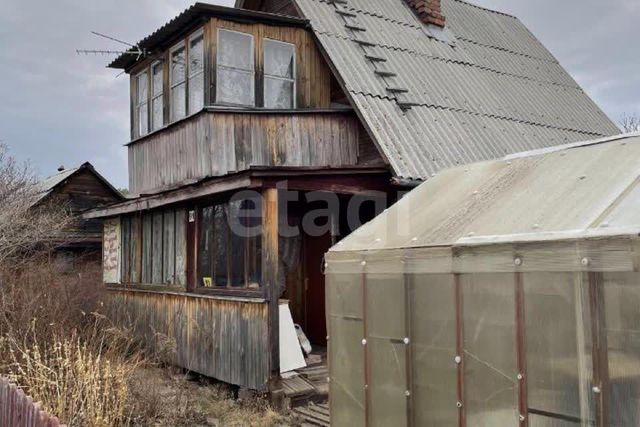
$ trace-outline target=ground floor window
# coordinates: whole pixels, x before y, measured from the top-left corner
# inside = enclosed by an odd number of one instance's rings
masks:
[[[261,222],[261,201],[259,197],[237,198],[230,201],[213,203],[200,207],[198,211],[198,286],[202,288],[242,288],[255,289],[259,288],[261,273]]]

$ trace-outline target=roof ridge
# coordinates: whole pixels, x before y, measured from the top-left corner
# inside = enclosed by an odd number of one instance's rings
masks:
[[[416,106],[421,107],[431,108],[463,113],[476,116],[490,118],[535,126],[543,128],[565,131],[598,137],[607,137],[603,134],[591,131],[577,129],[550,125],[528,120],[524,120],[506,116],[473,111],[461,108],[457,108],[441,105],[416,102]],[[391,101],[396,101],[387,97],[374,94],[367,93],[360,91],[349,90],[353,94],[360,95],[365,97],[374,98]]]
[[[520,19],[514,15],[504,12],[477,5],[478,4],[471,3],[470,1],[462,0],[451,0],[460,3],[479,9],[493,13],[509,17],[518,20]]]

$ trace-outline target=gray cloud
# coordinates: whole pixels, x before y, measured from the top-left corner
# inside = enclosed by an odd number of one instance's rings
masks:
[[[120,49],[118,44],[90,35],[92,29],[135,42],[149,34],[193,3],[186,0],[59,0],[55,2],[10,0],[3,0],[0,4],[0,139],[8,144],[17,157],[30,160],[42,175],[51,174],[60,163],[70,167],[89,160],[118,187],[127,187],[125,144],[129,136],[128,80],[125,76],[115,77],[119,71],[105,69],[110,57],[77,56],[76,48]],[[616,121],[626,112],[640,112],[638,31],[634,25],[640,17],[640,3],[636,0],[612,0],[605,2],[594,0],[477,0],[477,4],[515,14],[537,35],[594,99]],[[232,5],[234,0],[218,0],[217,4]]]

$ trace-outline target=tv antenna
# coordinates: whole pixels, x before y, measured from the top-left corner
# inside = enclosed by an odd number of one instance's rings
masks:
[[[120,55],[124,54],[129,55],[135,55],[137,60],[147,56],[148,52],[137,45],[121,40],[111,36],[100,33],[95,31],[91,31],[91,33],[97,36],[111,40],[116,42],[130,47],[129,50],[100,50],[78,49],[75,51],[79,55],[83,54],[86,55],[94,54],[92,55]]]

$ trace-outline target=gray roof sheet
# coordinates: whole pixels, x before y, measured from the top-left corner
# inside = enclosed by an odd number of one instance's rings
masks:
[[[345,7],[323,0],[295,0],[304,16],[310,20],[314,31],[376,142],[398,176],[405,178],[424,179],[444,168],[459,164],[498,158],[510,153],[617,134],[619,130],[586,94],[541,43],[514,17],[475,6],[459,0],[441,0],[452,42],[448,43],[434,39],[403,0],[347,0]],[[384,58],[386,62],[371,62],[364,53]],[[396,76],[379,77],[375,70],[392,71]],[[408,93],[392,94],[387,88],[406,88]],[[356,16],[350,17],[336,13],[336,8],[343,8]],[[404,111],[396,101],[414,104],[413,108]],[[348,22],[366,30],[354,31],[345,27]],[[371,45],[363,46],[353,40],[365,40]]]
[[[530,241],[594,236],[637,235],[640,231],[640,133],[637,133],[508,156],[502,159],[464,165],[444,171],[415,189],[387,211],[357,230],[332,249],[332,251],[352,251],[444,246],[519,241]]]

